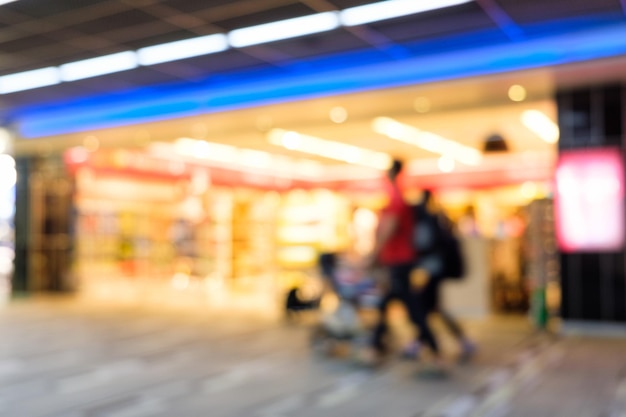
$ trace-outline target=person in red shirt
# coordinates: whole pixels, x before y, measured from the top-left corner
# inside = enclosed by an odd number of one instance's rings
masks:
[[[376,359],[380,359],[386,352],[384,339],[388,331],[387,314],[388,304],[396,298],[402,301],[411,320],[417,328],[420,340],[430,347],[436,357],[440,354],[437,342],[427,322],[427,314],[421,303],[418,291],[413,289],[411,283],[411,272],[414,267],[416,255],[413,243],[414,217],[413,212],[404,199],[398,184],[398,177],[402,171],[403,162],[395,159],[387,174],[388,180],[385,184],[385,191],[389,201],[382,211],[373,250],[367,262],[370,266],[377,263],[386,268],[388,272],[388,283],[379,305],[379,321],[375,329],[372,343]]]

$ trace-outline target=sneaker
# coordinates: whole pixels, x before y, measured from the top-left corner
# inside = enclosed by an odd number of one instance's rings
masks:
[[[469,341],[465,341],[464,343],[463,341],[461,353],[459,357],[459,362],[462,363],[468,363],[475,355],[477,350],[477,346],[473,343]]]
[[[404,348],[401,353],[401,358],[407,360],[418,360],[420,355],[420,347],[418,343],[414,342]]]
[[[366,348],[368,349],[363,349],[356,353],[355,358],[355,363],[356,365],[372,369],[378,368],[384,364],[385,359],[384,355],[376,350],[371,348]]]

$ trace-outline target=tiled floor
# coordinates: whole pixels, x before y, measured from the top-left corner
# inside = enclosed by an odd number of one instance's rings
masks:
[[[480,352],[473,363],[463,366],[451,365],[451,375],[445,380],[429,380],[417,377],[419,364],[394,361],[381,370],[369,371],[355,366],[348,361],[324,359],[311,354],[308,345],[309,329],[306,324],[290,325],[267,316],[252,314],[231,314],[199,308],[187,309],[156,309],[130,305],[90,304],[68,301],[30,301],[13,302],[0,311],[0,417],[135,417],[238,416],[269,417],[348,416],[431,417],[566,416],[623,416],[626,411],[626,340],[566,339],[534,334],[524,319],[503,318],[467,323],[469,333],[480,343]],[[444,347],[452,364],[456,345],[444,337]]]

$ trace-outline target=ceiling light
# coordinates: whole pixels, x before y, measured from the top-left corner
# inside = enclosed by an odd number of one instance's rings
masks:
[[[270,153],[262,151],[249,149],[240,149],[238,160],[240,164],[245,166],[258,168],[267,169],[272,167],[272,156]]]
[[[295,150],[299,148],[301,140],[301,135],[296,132],[288,131],[283,134],[281,138],[281,144],[287,149],[291,150]]]
[[[272,144],[288,149],[328,158],[381,170],[387,170],[391,163],[391,158],[387,153],[378,152],[348,144],[327,140],[290,131],[286,131],[281,129],[272,129],[268,134],[268,141]]]
[[[151,65],[183,59],[220,52],[228,49],[228,44],[227,37],[221,33],[173,42],[142,48],[137,51],[138,58],[140,65]]]
[[[175,151],[181,155],[200,159],[204,159],[226,163],[234,163],[237,159],[238,150],[236,147],[224,144],[212,143],[206,141],[187,138],[179,138],[175,144]]]
[[[23,72],[7,75],[0,77],[0,94],[4,94],[53,85],[60,83],[60,75],[58,69],[54,67],[48,67],[40,69]]]
[[[453,171],[455,167],[455,161],[454,159],[447,156],[441,156],[438,160],[438,167],[440,171],[445,173],[449,173]]]
[[[540,137],[541,139],[550,144],[554,144],[558,142],[560,134],[558,126],[546,115],[542,112],[537,110],[527,110],[522,113],[521,120],[524,125],[530,130]]]
[[[473,0],[389,0],[345,9],[341,13],[341,23],[346,26],[353,26],[405,16],[466,3]]]
[[[228,50],[228,43],[234,47],[242,47],[329,31],[337,28],[341,25],[351,26],[466,3],[473,0],[388,0],[372,4],[350,8],[342,11],[331,11],[233,30],[228,35],[216,34],[141,48],[137,51],[128,51],[65,64],[57,68],[52,67],[35,70],[42,73],[27,72],[0,77],[0,94],[53,85],[63,81],[69,82],[92,77],[133,69],[140,65],[150,65]],[[16,0],[0,0],[0,5],[9,3]],[[25,75],[18,81],[8,77]]]
[[[339,27],[339,16],[338,12],[326,12],[306,16],[263,24],[244,28],[231,31],[228,35],[229,43],[234,47],[238,48],[302,36],[322,32],[329,31]]]
[[[375,131],[388,137],[420,148],[433,153],[448,157],[467,165],[479,165],[482,159],[480,151],[474,148],[463,145],[457,142],[443,137],[430,132],[423,131],[412,126],[401,123],[393,119],[384,117],[378,117],[372,122],[372,126]]]
[[[330,119],[335,123],[339,124],[343,123],[347,120],[348,116],[347,110],[343,107],[339,106],[335,107],[333,107],[330,112]]]
[[[519,85],[513,85],[509,88],[508,93],[508,95],[511,100],[516,102],[520,102],[525,100],[527,95],[526,89],[523,86]]]
[[[3,5],[14,2],[15,1],[17,0],[0,0],[0,5]]]
[[[303,177],[318,178],[325,173],[323,166],[317,161],[303,159],[297,160],[281,155],[274,155],[268,152],[257,150],[241,148],[229,145],[210,142],[188,138],[179,138],[174,144],[154,143],[150,145],[150,152],[154,155],[159,155],[166,158],[171,158],[173,153],[186,157],[221,164],[227,164],[229,168],[240,169],[251,169],[256,173],[260,169],[269,171],[273,174],[290,178],[295,175]]]
[[[61,77],[63,81],[72,81],[113,73],[133,69],[138,66],[137,57],[137,53],[130,51],[123,52],[75,62],[62,65],[59,68],[61,72]]]

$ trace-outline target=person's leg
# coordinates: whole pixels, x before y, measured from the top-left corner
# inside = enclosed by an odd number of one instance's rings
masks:
[[[424,343],[426,342],[427,346],[431,344],[429,334],[433,332],[428,330],[429,326],[427,325],[427,329],[424,333],[424,327],[423,322],[428,320],[428,313],[429,293],[425,286],[415,287],[413,282],[409,282],[406,292],[407,296],[407,309],[410,315],[412,321],[415,325],[417,331],[414,340],[403,348],[402,355],[403,358],[413,360],[418,358]],[[423,268],[422,273],[425,274],[426,280],[430,279]],[[423,280],[423,277],[417,280],[419,281]],[[427,285],[421,283],[418,285]],[[409,272],[410,275],[414,272]]]
[[[386,349],[385,342],[385,338],[387,335],[389,326],[387,317],[388,313],[388,307],[391,301],[401,297],[398,292],[401,287],[401,283],[398,282],[397,268],[392,266],[387,269],[387,279],[385,288],[383,290],[383,294],[378,305],[378,320],[372,336],[372,346],[378,354],[384,354]]]
[[[413,289],[410,281],[410,277],[413,265],[406,265],[401,268],[399,272],[402,276],[402,282],[406,284],[402,289],[403,300],[411,320],[416,326],[418,333],[418,340],[430,348],[435,356],[439,356],[439,349],[437,341],[428,322],[428,315],[429,311],[427,298],[424,297],[424,293],[417,289]]]
[[[428,321],[429,313],[427,309],[425,308],[424,303],[420,294],[409,294],[408,304],[411,305],[413,320],[419,332],[418,341],[422,344],[430,348],[432,352],[436,357],[439,356],[439,348],[438,343]]]
[[[455,338],[459,344],[460,350],[461,350],[459,359],[463,362],[470,360],[477,350],[475,343],[468,338],[457,320],[447,311],[439,306],[437,311],[445,326]]]
[[[459,342],[466,340],[465,334],[463,330],[458,322],[455,317],[454,317],[446,310],[439,306],[436,311],[437,311],[442,321],[446,327],[455,338]]]
[[[381,354],[385,353],[385,345],[384,340],[388,331],[387,312],[389,303],[394,297],[393,293],[388,290],[386,294],[382,297],[378,306],[378,320],[372,336],[372,346],[376,353]]]
[[[461,351],[461,361],[467,361],[472,357],[476,350],[476,346],[466,336],[460,324],[453,315],[448,312],[441,304],[440,297],[440,288],[443,281],[443,277],[437,277],[433,282],[433,286],[429,288],[428,300],[430,310],[438,313],[443,323],[447,329],[459,343]]]

